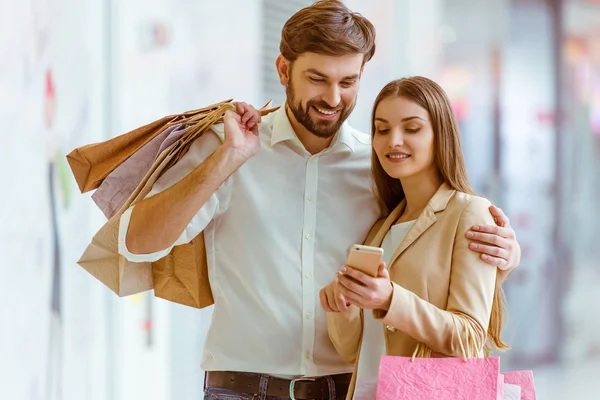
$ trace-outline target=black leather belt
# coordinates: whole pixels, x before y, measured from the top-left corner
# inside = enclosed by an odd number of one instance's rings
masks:
[[[271,396],[303,400],[313,399],[318,400],[330,400],[330,394],[329,383],[327,377],[305,378],[290,380],[265,375],[268,377],[267,391],[266,395]],[[264,375],[254,373],[219,371],[206,372],[205,384],[210,387],[230,390],[235,392],[253,394],[258,394],[261,380]],[[330,375],[335,387],[336,396],[343,395],[347,393],[352,374]]]

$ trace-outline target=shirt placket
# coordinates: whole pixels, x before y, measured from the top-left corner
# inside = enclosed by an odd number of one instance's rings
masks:
[[[303,313],[302,317],[303,319],[302,346],[304,360],[302,370],[303,374],[313,374],[313,360],[315,329],[315,298],[314,275],[315,230],[316,224],[316,208],[318,177],[318,168],[319,156],[313,155],[307,160],[305,179],[304,206],[302,258],[302,290],[303,304],[302,309]],[[307,370],[307,365],[312,367]]]

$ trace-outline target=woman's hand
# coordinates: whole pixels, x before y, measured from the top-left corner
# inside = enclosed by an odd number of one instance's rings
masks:
[[[340,288],[341,286],[337,279],[321,289],[320,294],[320,301],[322,306],[326,312],[339,312],[346,311],[350,305],[341,293]]]
[[[348,266],[343,266],[338,273],[338,278],[341,293],[347,301],[363,309],[380,309],[386,311],[388,310],[392,299],[393,289],[388,272],[385,267],[385,263],[381,263],[379,267],[377,277],[372,277]]]

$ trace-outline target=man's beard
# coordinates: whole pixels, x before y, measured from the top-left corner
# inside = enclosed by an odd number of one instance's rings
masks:
[[[330,138],[336,134],[340,129],[342,125],[354,109],[355,103],[348,107],[342,101],[335,110],[340,112],[338,116],[335,120],[329,120],[314,121],[311,117],[309,113],[310,108],[314,106],[327,111],[333,111],[329,105],[325,102],[321,102],[312,100],[308,101],[304,110],[300,101],[296,102],[294,89],[291,80],[286,88],[287,105],[297,121],[309,131],[319,138]]]

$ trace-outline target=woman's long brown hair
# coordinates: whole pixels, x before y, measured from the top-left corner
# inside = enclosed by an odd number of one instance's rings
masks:
[[[458,125],[449,100],[444,90],[436,83],[428,78],[416,76],[392,81],[381,90],[376,99],[372,110],[371,123],[372,138],[375,134],[375,117],[378,106],[384,99],[398,97],[406,98],[428,111],[434,134],[434,161],[441,177],[452,189],[469,194],[474,194],[469,182],[460,141],[460,135]],[[390,212],[398,206],[405,198],[404,192],[400,180],[390,177],[383,168],[374,150],[372,150],[372,174],[376,191],[384,209]],[[485,348],[486,356],[490,350],[488,343],[495,349],[502,350],[509,348],[501,339],[501,334],[505,307],[503,290],[498,283],[495,289],[491,315],[488,330],[488,338]]]

